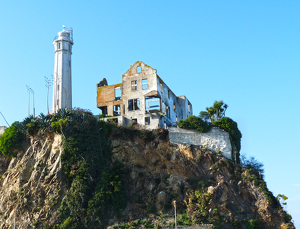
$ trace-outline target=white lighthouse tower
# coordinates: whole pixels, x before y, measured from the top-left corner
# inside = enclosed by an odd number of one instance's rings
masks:
[[[72,109],[72,73],[71,68],[72,64],[71,60],[73,40],[73,32],[72,28],[66,28],[63,25],[63,31],[59,32],[58,35],[54,39],[53,43],[55,50],[54,55],[55,53],[54,74],[53,91],[52,112],[56,113],[60,108],[65,108]]]

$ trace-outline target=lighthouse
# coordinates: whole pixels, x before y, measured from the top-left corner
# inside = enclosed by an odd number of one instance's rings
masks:
[[[54,66],[53,92],[52,111],[54,114],[61,108],[65,108],[72,109],[72,73],[71,68],[72,64],[71,60],[73,41],[73,32],[72,28],[66,28],[63,25],[63,31],[59,32],[57,37],[56,35],[53,42],[55,59]]]

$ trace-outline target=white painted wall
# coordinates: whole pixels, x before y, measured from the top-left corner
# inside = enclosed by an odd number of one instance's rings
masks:
[[[201,133],[195,130],[189,130],[175,127],[171,127],[170,129],[169,127],[169,138],[171,143],[176,144],[183,144],[200,145],[216,152],[219,150],[223,156],[229,159],[232,159],[232,147],[230,142],[229,133],[219,128],[215,127],[212,128],[209,132],[205,133]]]
[[[5,126],[0,126],[0,135],[2,135],[7,127]]]
[[[55,49],[54,56],[55,54],[54,71],[53,94],[52,111],[56,113],[59,108],[65,108],[72,109],[72,73],[71,68],[72,64],[71,60],[72,50],[73,41],[71,39],[70,35],[71,35],[69,31],[65,31],[65,27],[61,32],[58,33],[58,37],[53,43]]]

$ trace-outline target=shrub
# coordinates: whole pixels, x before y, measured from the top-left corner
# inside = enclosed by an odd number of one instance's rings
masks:
[[[17,149],[21,148],[21,145],[22,135],[14,125],[13,123],[13,125],[6,129],[4,133],[0,138],[0,151],[5,155],[9,157],[14,156],[16,156],[17,152]]]
[[[190,116],[183,120],[179,120],[178,125],[180,128],[189,129],[194,129],[202,133],[208,132],[211,128],[211,125],[205,121],[204,121],[199,117],[194,116]]]

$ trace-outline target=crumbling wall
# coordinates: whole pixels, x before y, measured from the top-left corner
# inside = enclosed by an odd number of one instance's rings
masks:
[[[5,126],[0,126],[0,135],[2,135],[7,127]]]
[[[217,152],[220,151],[221,154],[225,157],[229,159],[232,159],[232,147],[230,142],[229,133],[219,128],[215,127],[212,128],[209,132],[205,133],[201,133],[195,130],[189,130],[180,128],[172,127],[170,128],[169,129],[169,138],[171,143],[178,144],[183,144],[200,145],[207,148]]]

